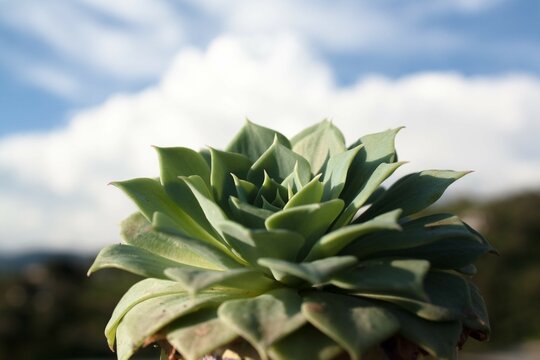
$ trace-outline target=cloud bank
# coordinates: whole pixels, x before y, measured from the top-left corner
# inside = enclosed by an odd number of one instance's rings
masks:
[[[457,193],[494,194],[537,186],[540,179],[540,146],[534,137],[540,132],[540,79],[523,75],[510,75],[502,77],[466,77],[452,73],[423,73],[396,79],[381,77],[363,78],[349,86],[338,86],[330,68],[292,37],[285,36],[273,42],[263,42],[224,35],[213,41],[205,50],[185,48],[178,53],[172,65],[156,85],[134,94],[115,95],[101,105],[75,114],[65,128],[49,132],[6,137],[0,140],[0,251],[23,250],[36,247],[83,251],[92,251],[117,239],[118,222],[134,208],[118,190],[106,185],[109,181],[141,176],[155,176],[159,173],[156,157],[150,145],[201,147],[207,145],[222,148],[241,126],[246,116],[258,123],[275,128],[290,136],[308,125],[327,117],[332,119],[344,132],[349,142],[366,133],[404,125],[397,144],[401,159],[411,161],[400,174],[430,168],[472,169],[477,171],[461,180],[454,188]]]

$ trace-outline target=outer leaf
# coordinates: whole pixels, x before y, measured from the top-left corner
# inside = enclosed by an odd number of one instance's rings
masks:
[[[161,180],[165,187],[168,182],[175,182],[178,176],[187,176],[198,175],[204,180],[207,187],[210,187],[210,168],[203,156],[197,152],[191,149],[182,147],[155,147],[159,156],[161,173],[160,174]]]
[[[337,343],[310,325],[306,325],[277,342],[269,348],[269,353],[273,359],[280,360],[332,360],[345,351]]]
[[[319,173],[326,161],[328,157],[345,151],[346,150],[344,137],[340,130],[327,120],[325,120],[317,124],[304,130],[292,138],[291,142],[293,150],[307,159],[311,165],[312,169],[315,174]]]
[[[371,173],[367,173],[357,179],[347,180],[357,184],[357,192],[346,207],[334,224],[332,228],[336,229],[350,223],[358,212],[372,197],[380,187],[381,183],[385,180],[399,167],[405,163],[402,162],[388,164],[386,163],[382,163]]]
[[[200,268],[183,267],[167,268],[164,272],[168,277],[182,284],[187,291],[193,296],[201,291],[213,286],[229,287],[239,289],[244,289],[246,282],[250,284],[249,291],[258,291],[265,290],[272,286],[272,281],[265,277],[259,272],[253,269],[241,268],[222,271],[209,270]]]
[[[342,196],[346,203],[350,203],[360,190],[360,186],[367,181],[378,166],[383,163],[392,163],[398,160],[394,144],[396,135],[403,128],[401,128],[392,129],[382,132],[365,135],[349,147],[351,149],[361,144],[364,145],[356,157],[349,169],[347,183]],[[360,178],[363,181],[359,182]]]
[[[471,314],[475,314],[464,320],[464,325],[471,330],[471,336],[480,341],[485,341],[489,339],[490,331],[490,323],[486,305],[477,287],[472,282],[467,282],[471,301]]]
[[[252,265],[257,266],[258,259],[262,257],[273,257],[286,260],[294,261],[296,258],[300,249],[304,243],[304,238],[297,233],[286,230],[259,230],[251,231],[233,222],[225,222],[219,227],[224,234],[227,241],[246,261]]]
[[[236,267],[232,260],[216,249],[198,240],[165,234],[153,230],[152,225],[139,213],[134,213],[121,223],[121,233],[124,243],[142,248],[155,254],[183,264],[212,269],[224,269],[228,267]]]
[[[200,295],[193,299],[187,293],[181,294],[166,295],[146,300],[136,305],[127,312],[117,328],[117,351],[119,360],[128,360],[136,350],[143,345],[146,340],[173,321],[187,314],[196,310],[205,305],[216,304],[235,297],[234,296],[223,292],[218,293],[214,292],[201,293]]]
[[[235,220],[241,224],[247,227],[252,228],[265,228],[265,220],[275,212],[257,207],[241,201],[234,197],[230,197],[230,206],[232,215]]]
[[[362,294],[362,296],[378,299],[390,302],[424,319],[434,321],[461,321],[466,318],[475,319],[474,313],[470,310],[472,306],[467,284],[461,277],[449,273],[437,272],[430,272],[425,279],[425,289],[430,301],[418,301],[413,299],[396,296],[390,296],[375,294]]]
[[[291,148],[289,140],[280,133],[265,127],[255,124],[246,119],[245,125],[232,141],[227,148],[226,151],[238,153],[245,155],[254,163],[271,145],[276,137],[280,143],[289,148]]]
[[[351,164],[363,145],[359,145],[352,149],[332,156],[331,155],[324,169],[324,193],[323,200],[328,200],[338,198],[345,186],[348,171]]]
[[[111,317],[106,326],[105,331],[106,338],[110,348],[113,349],[117,327],[124,315],[132,308],[139,303],[152,298],[173,294],[181,294],[185,293],[182,285],[168,280],[162,280],[149,278],[140,281],[135,284],[125,293],[116,306]]]
[[[311,284],[318,285],[325,283],[333,276],[344,270],[352,267],[357,264],[357,259],[352,256],[335,256],[311,262],[299,263],[295,263],[279,259],[271,258],[262,258],[258,260],[259,264],[270,269],[274,277],[279,281],[290,285],[298,284],[300,279],[310,282]]]
[[[407,339],[417,344],[431,355],[442,360],[452,360],[457,359],[457,345],[463,328],[459,322],[438,322],[428,321],[400,310],[392,308],[392,312],[399,320],[401,327],[400,334]]]
[[[181,264],[160,256],[154,254],[146,250],[134,246],[115,244],[106,247],[101,250],[89,270],[88,275],[105,268],[115,268],[130,272],[138,275],[146,277],[168,279],[164,274],[164,270],[169,267],[182,266]]]
[[[251,299],[246,299],[229,301],[221,305],[218,310],[218,316],[225,324],[252,344],[257,350],[263,360],[267,360],[266,349],[270,345],[304,325],[306,321],[300,310],[301,303],[301,299],[294,290],[285,288],[275,290]]]
[[[426,295],[423,287],[424,279],[429,269],[429,262],[424,260],[394,259],[386,259],[362,263],[357,267],[346,272],[343,272],[333,277],[331,281],[332,284],[343,289],[360,293],[374,293],[409,297],[420,300],[426,300]]]
[[[233,174],[240,178],[245,178],[252,162],[245,156],[240,154],[221,151],[214,149],[210,149],[211,157],[211,185],[216,199],[224,209],[228,204],[228,198],[232,195],[236,195],[236,188],[232,174]]]
[[[370,234],[366,236],[360,241],[355,242],[345,248],[342,253],[357,255],[360,258],[365,258],[386,256],[411,255],[416,258],[427,258],[424,256],[420,256],[418,252],[422,249],[431,244],[435,245],[441,243],[453,243],[456,249],[460,249],[470,243],[477,244],[485,250],[489,249],[475,234],[471,233],[468,229],[456,216],[445,214],[438,214],[424,217],[411,221],[402,224],[403,229],[401,232],[391,231],[387,231]],[[432,252],[425,251],[423,255],[434,256],[433,249],[431,249]],[[448,249],[441,246],[442,251],[447,251]],[[448,258],[461,261],[462,260],[454,258]],[[464,254],[468,257],[470,253]]]
[[[355,297],[319,291],[313,292],[306,296],[301,310],[308,320],[312,324],[347,350],[352,359],[358,359],[372,347],[379,344],[394,334],[399,328],[399,322],[390,312],[381,307]]]
[[[221,265],[226,268],[235,268],[244,262],[234,254],[221,242],[216,241],[210,245],[198,240],[187,238],[182,235],[182,233],[177,230],[176,223],[167,216],[159,212],[155,212],[152,224],[153,228],[157,231],[172,235],[186,246],[199,254],[208,258],[208,260]]]
[[[206,187],[202,179],[198,176],[192,176],[188,177],[181,177],[180,180],[184,181],[187,186],[189,187],[193,194],[196,198],[208,221],[212,226],[215,229],[219,231],[217,228],[217,224],[227,219],[227,217],[220,207],[214,202],[212,195]]]
[[[306,261],[317,259],[338,254],[341,250],[352,242],[367,234],[381,230],[400,230],[401,228],[397,222],[397,220],[401,212],[399,209],[379,216],[364,223],[344,227],[329,233],[320,238],[314,245],[307,256]]]
[[[248,180],[257,185],[259,185],[263,183],[265,171],[273,179],[280,182],[284,180],[292,173],[296,166],[302,184],[306,184],[311,178],[311,169],[308,161],[300,155],[294,152],[276,140],[261,156],[252,166],[248,173]]]
[[[285,204],[284,209],[292,208],[298,206],[312,204],[317,203],[321,201],[324,189],[324,185],[319,181],[320,175],[317,175],[307,184],[295,194],[291,197],[289,201]]]
[[[211,308],[207,309],[203,309],[194,313],[185,316],[170,326],[167,335],[167,341],[172,345],[188,360],[196,360],[229,343],[237,338],[237,334],[228,328],[217,316],[216,309]]]
[[[432,204],[441,197],[447,187],[455,181],[469,172],[461,172],[437,170],[427,170],[417,173],[410,174],[400,179],[394,184],[365,212],[361,215],[357,221],[364,221],[377,215],[400,207],[403,211],[402,216],[408,216],[424,209]]]
[[[300,233],[306,240],[302,253],[307,254],[307,253],[315,241],[327,230],[343,208],[343,201],[339,199],[335,199],[327,202],[316,204],[305,205],[287,209],[277,212],[266,219],[265,224],[267,229],[286,229]]]
[[[210,244],[216,245],[220,242],[211,234],[211,230],[204,228],[190,217],[187,210],[181,208],[169,198],[159,182],[152,179],[142,178],[119,182],[111,183],[120,188],[134,201],[148,221],[152,221],[153,216],[155,212],[160,212],[167,215],[176,225],[177,231],[186,236],[203,240]]]

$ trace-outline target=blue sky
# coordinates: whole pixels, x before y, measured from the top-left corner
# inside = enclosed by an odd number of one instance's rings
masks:
[[[330,117],[351,142],[363,134],[405,125],[397,140],[400,158],[411,161],[397,175],[429,168],[476,170],[453,186],[453,196],[489,197],[536,188],[540,185],[540,7],[540,2],[499,0],[362,1],[218,0],[34,0],[0,1],[0,222],[0,251],[17,252],[40,249],[92,251],[117,240],[118,224],[135,207],[115,189],[105,185],[112,180],[157,175],[157,161],[149,145],[200,147],[207,145],[222,148],[242,125],[245,117],[279,130],[289,136],[323,118]]]
[[[152,18],[149,25],[135,17],[123,16],[97,2],[73,1],[52,1],[46,5],[37,1],[0,1],[0,48],[0,106],[4,119],[0,124],[0,136],[20,132],[46,130],[63,125],[73,110],[98,104],[113,93],[137,91],[156,81],[180,47],[189,45],[204,47],[216,36],[233,28],[224,17],[231,14],[217,6],[199,5],[195,2],[163,1],[162,11],[172,13],[168,21],[177,22],[181,35],[164,45],[154,49],[161,57],[159,64],[152,64],[149,71],[133,71],[127,75],[83,59],[77,53],[77,47],[64,46],[55,41],[53,32],[48,35],[38,26],[25,26],[25,22],[32,23],[33,17],[24,15],[24,8],[34,9],[36,17],[45,14],[52,19],[61,20],[61,15],[50,16],[57,9],[62,9],[66,17],[74,14],[93,26],[92,30],[101,29],[103,37],[118,30],[137,46],[133,36],[160,21],[157,16]],[[421,36],[419,40],[405,36],[399,44],[392,42],[371,43],[363,36],[358,39],[347,39],[344,45],[332,46],[319,36],[300,28],[317,54],[332,67],[339,84],[349,84],[366,74],[381,74],[394,77],[425,71],[453,71],[468,75],[486,75],[518,72],[539,75],[540,71],[540,3],[536,1],[456,1],[454,2],[434,1],[430,10],[423,1],[402,2],[392,1],[371,2],[370,6],[350,1],[331,2],[336,9],[344,9],[352,14],[364,14],[366,9],[380,15],[384,21],[397,22]],[[37,67],[53,72],[58,85],[44,84],[48,79],[43,70],[41,78],[32,77]],[[334,37],[350,38],[347,27],[354,26],[353,20]],[[119,53],[118,62],[130,62],[129,56],[134,52]],[[338,23],[341,10],[336,10],[328,21]],[[295,26],[286,22],[284,28],[295,30]],[[68,27],[58,26],[58,31],[71,31]],[[378,40],[381,34],[367,34],[367,38],[371,35]],[[303,6],[309,11],[310,6],[304,2]],[[284,30],[268,28],[262,31]],[[78,41],[69,37],[63,41]],[[324,7],[319,0],[315,6]],[[73,89],[68,96],[69,83]],[[144,44],[140,44],[140,50],[144,52]],[[36,11],[37,7],[49,8]],[[385,31],[384,25],[377,32]]]

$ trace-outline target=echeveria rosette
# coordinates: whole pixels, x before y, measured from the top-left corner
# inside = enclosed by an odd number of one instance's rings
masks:
[[[120,360],[129,359],[138,348],[155,342],[162,346],[164,356],[181,356],[189,360],[241,344],[250,344],[261,359],[291,360],[308,359],[360,358],[398,351],[412,359],[419,351],[443,359],[456,359],[458,346],[469,336],[485,341],[489,334],[488,319],[483,299],[469,279],[476,271],[473,264],[480,255],[494,250],[479,233],[452,214],[417,215],[440,197],[447,187],[467,172],[431,170],[411,174],[400,179],[387,189],[381,185],[403,162],[398,162],[393,141],[399,129],[366,135],[347,148],[341,132],[327,120],[301,132],[290,140],[276,131],[247,122],[225,151],[210,148],[199,152],[186,148],[157,148],[161,170],[159,179],[141,178],[114,183],[136,203],[140,210],[122,223],[123,242],[103,248],[89,272],[105,268],[118,268],[146,277],[128,290],[115,309],[105,331],[110,346],[116,349]]]

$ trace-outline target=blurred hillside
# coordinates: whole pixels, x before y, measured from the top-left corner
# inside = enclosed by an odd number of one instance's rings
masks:
[[[114,270],[99,272],[88,279],[85,274],[92,259],[67,255],[32,254],[24,256],[0,259],[0,359],[40,359],[115,358],[107,347],[103,334],[103,329],[116,303],[127,288],[138,279],[134,276]],[[475,279],[486,299],[492,322],[492,340],[488,343],[477,343],[472,340],[466,345],[466,351],[496,351],[540,339],[540,244],[540,193],[526,193],[508,198],[486,202],[463,200],[440,207],[436,211],[454,211],[485,235],[500,252],[501,256],[487,256],[478,262],[479,272]],[[154,350],[149,349],[142,357],[146,356]]]

